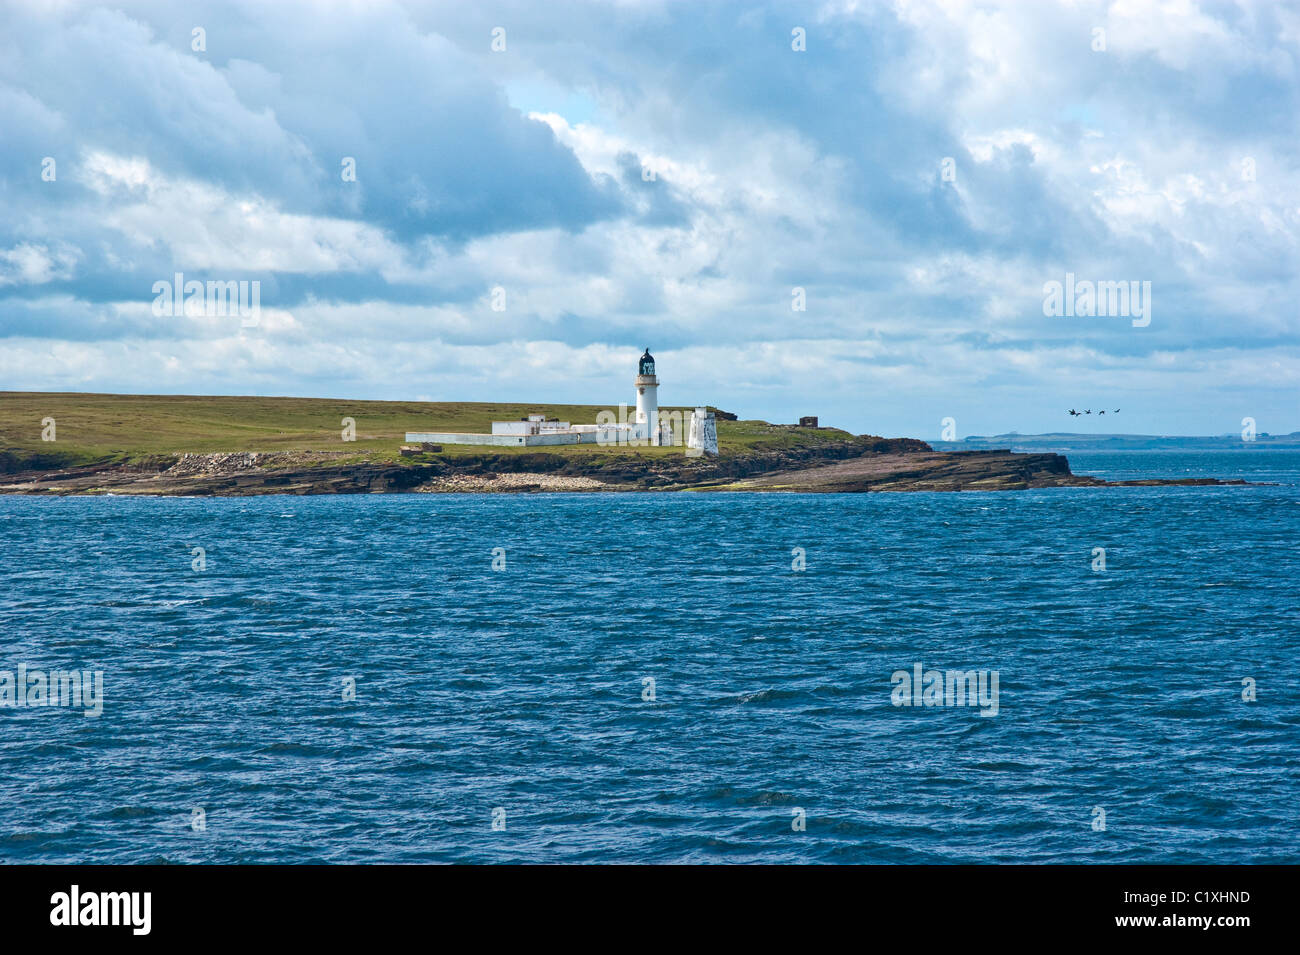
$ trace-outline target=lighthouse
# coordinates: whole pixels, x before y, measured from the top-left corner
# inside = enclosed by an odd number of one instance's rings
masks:
[[[649,440],[650,444],[656,446],[661,445],[661,439],[658,416],[657,388],[659,383],[655,373],[654,360],[647,347],[640,359],[635,383],[637,391],[636,404],[636,423],[643,426],[642,435]]]
[[[625,400],[618,403],[618,411],[602,410],[596,414],[596,422],[572,424],[543,413],[536,413],[513,420],[491,422],[491,433],[469,432],[406,432],[406,441],[423,444],[443,444],[522,447],[589,444],[623,447],[672,447],[685,445],[687,457],[718,454],[717,426],[714,412],[707,407],[696,407],[693,412],[675,406],[660,412],[655,360],[647,347],[639,359],[635,380],[636,398],[634,413]]]

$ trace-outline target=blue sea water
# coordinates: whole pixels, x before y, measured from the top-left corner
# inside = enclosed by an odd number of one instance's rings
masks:
[[[11,862],[1086,862],[1193,863],[1300,862],[1300,684],[1297,680],[1300,454],[1131,453],[1071,456],[1076,471],[1111,477],[1233,475],[1280,483],[1266,487],[1069,489],[998,493],[841,495],[728,494],[283,496],[245,499],[0,498],[0,669],[102,669],[104,713],[91,718],[72,708],[0,707],[0,859]],[[892,706],[891,673],[923,668],[999,671],[999,708]],[[1244,678],[1256,680],[1257,701],[1242,701]],[[1095,547],[1106,548],[1106,570],[1093,570]],[[804,548],[806,570],[792,570],[793,549]],[[192,569],[194,547],[205,548],[205,569]],[[505,569],[493,570],[493,548],[504,548]]]

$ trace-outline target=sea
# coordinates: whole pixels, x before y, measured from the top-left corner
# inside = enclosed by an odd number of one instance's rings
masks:
[[[666,493],[475,495],[423,494],[246,498],[0,497],[0,862],[72,863],[1300,863],[1300,451],[1072,453],[1073,470],[1112,479],[1210,476],[1258,482],[1250,486],[1043,489],[1017,492],[860,494]],[[49,694],[52,671],[86,673],[82,693]]]

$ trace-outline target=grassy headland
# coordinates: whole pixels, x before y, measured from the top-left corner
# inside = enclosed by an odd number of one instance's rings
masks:
[[[0,392],[0,474],[26,475],[64,471],[166,471],[188,455],[257,455],[253,463],[217,461],[206,470],[255,467],[264,471],[291,471],[394,468],[442,473],[548,472],[590,476],[621,485],[674,486],[856,456],[878,448],[882,440],[829,428],[808,428],[757,421],[718,420],[720,455],[716,458],[687,458],[683,448],[568,446],[541,449],[444,445],[441,451],[402,457],[399,451],[407,431],[489,431],[491,422],[542,413],[575,423],[594,423],[603,406],[511,403],[370,401],[283,397],[181,396]],[[342,440],[344,418],[355,421],[355,441]],[[54,418],[55,441],[42,440],[44,420]],[[408,475],[397,478],[397,487],[414,478]],[[84,491],[84,480],[70,486]]]
[[[401,454],[406,431],[489,431],[491,422],[542,413],[575,423],[595,423],[600,406],[505,403],[368,401],[280,397],[172,396],[0,392],[0,492],[30,494],[223,495],[357,493],[402,491],[671,490],[821,491],[1012,490],[1034,487],[1101,486],[1109,482],[1072,474],[1065,458],[1055,453],[1015,454],[1005,451],[934,452],[925,442],[747,420],[718,419],[719,455],[689,457],[682,448],[575,446],[523,448],[444,445],[440,451]],[[1149,484],[1217,484],[1213,479],[1118,482]],[[355,421],[355,441],[342,440],[344,418]],[[47,419],[54,419],[54,441],[42,440]]]
[[[512,420],[539,412],[574,423],[593,423],[605,406],[466,402],[404,402],[278,397],[121,395],[107,394],[0,392],[0,449],[60,458],[68,465],[90,463],[109,458],[223,452],[345,451],[396,459],[406,431],[449,431],[488,432],[493,420]],[[834,429],[813,429],[751,421],[717,421],[721,453],[766,450],[786,450],[859,441],[854,435]],[[553,453],[587,455],[620,450],[588,445],[547,449]],[[42,441],[42,420],[48,417],[56,419],[56,441]],[[356,441],[342,441],[342,418],[355,419]],[[444,455],[483,453],[480,447],[445,445]],[[682,448],[638,448],[639,453],[661,455],[682,454]],[[524,453],[526,449],[492,448],[493,453]]]

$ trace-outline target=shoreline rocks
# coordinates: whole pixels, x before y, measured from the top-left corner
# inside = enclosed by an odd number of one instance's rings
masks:
[[[1053,453],[1016,454],[1007,450],[988,451],[926,452],[903,454],[872,454],[820,466],[770,474],[726,484],[718,490],[739,491],[779,491],[833,493],[928,491],[964,491],[1019,490],[1055,487],[1184,486],[1246,485],[1246,481],[1209,479],[1149,479],[1113,482],[1084,475],[1073,475],[1066,457]]]
[[[1066,457],[1052,453],[1019,454],[1004,450],[936,452],[921,443],[900,439],[848,456],[842,446],[833,446],[820,454],[810,451],[745,452],[716,459],[657,457],[591,458],[539,453],[523,455],[490,454],[373,461],[351,452],[233,452],[161,456],[128,464],[118,461],[72,468],[40,468],[0,475],[0,493],[51,495],[96,494],[164,496],[249,496],[272,494],[609,492],[618,491],[716,491],[873,492],[1019,490],[1048,487],[1199,486],[1243,485],[1248,482],[1210,479],[1147,479],[1110,482],[1071,473]]]

